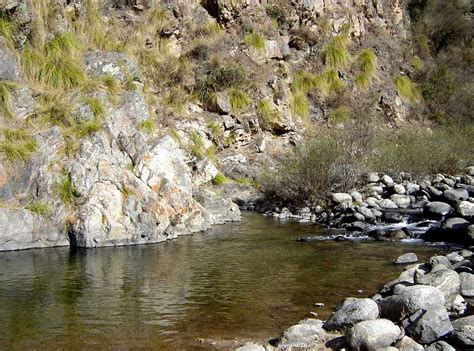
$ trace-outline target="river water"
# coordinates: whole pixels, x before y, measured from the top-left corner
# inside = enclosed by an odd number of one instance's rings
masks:
[[[294,239],[303,236],[325,234],[324,230],[316,226],[293,223],[280,223],[276,220],[255,214],[246,214],[242,222],[217,227],[205,233],[182,237],[175,241],[155,245],[117,248],[105,248],[72,252],[67,248],[59,248],[0,253],[0,350],[106,349],[121,350],[200,350],[209,348],[209,344],[201,344],[198,339],[226,340],[233,339],[263,339],[274,336],[287,327],[308,316],[309,311],[317,311],[322,319],[330,314],[334,305],[347,296],[368,296],[374,293],[383,283],[396,277],[401,270],[390,262],[399,255],[410,251],[416,252],[422,260],[436,253],[437,249],[414,244],[369,242],[357,243],[326,241],[298,243]],[[319,310],[312,305],[320,301],[327,306]]]

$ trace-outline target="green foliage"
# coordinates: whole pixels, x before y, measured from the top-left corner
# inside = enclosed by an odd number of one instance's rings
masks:
[[[82,138],[86,137],[101,130],[103,126],[103,122],[104,123],[102,118],[94,118],[94,119],[76,124],[74,128],[74,131],[77,136],[77,137]]]
[[[15,163],[19,164],[28,161],[31,157],[37,150],[37,142],[30,137],[24,130],[20,130],[4,129],[3,133],[5,140],[4,142],[0,142],[0,151],[9,162]]]
[[[9,19],[6,15],[0,12],[0,35],[2,35],[5,39],[8,45],[13,46],[14,42],[14,38],[13,35],[14,29],[13,25]]]
[[[49,205],[48,204],[43,202],[37,201],[38,202],[33,202],[24,207],[39,216],[45,216],[49,214],[51,210]]]
[[[410,64],[416,71],[422,71],[424,67],[424,65],[423,61],[420,57],[416,56],[415,56],[411,59]]]
[[[195,93],[201,102],[208,103],[211,99],[214,93],[232,88],[233,87],[240,88],[246,85],[247,81],[247,76],[245,70],[242,65],[234,63],[224,65],[214,63],[206,73],[206,74],[199,78],[195,87]]]
[[[348,38],[344,35],[338,35],[332,39],[330,43],[326,45],[323,49],[323,55],[324,61],[327,66],[332,69],[340,69],[348,67],[352,61],[352,58],[347,48],[348,42]]]
[[[232,88],[228,90],[229,98],[231,106],[233,112],[238,112],[243,110],[249,106],[252,102],[252,101],[248,94],[241,90],[236,88]]]
[[[416,176],[423,176],[440,172],[453,174],[458,172],[474,162],[472,150],[474,150],[474,138],[472,138],[474,131],[474,127],[471,123],[467,125],[452,125],[434,129],[432,132],[415,128],[408,128],[395,132],[386,133],[379,135],[376,139],[375,148],[377,151],[372,159],[371,168],[377,171],[392,171],[397,172],[401,171],[408,172]]]
[[[376,74],[377,58],[371,49],[367,48],[360,53],[357,59],[357,62],[362,72],[356,77],[356,84],[359,88],[363,89],[367,89],[371,84]]]
[[[76,53],[81,49],[81,44],[77,37],[73,33],[69,32],[65,32],[57,35],[48,43],[45,46],[45,51],[46,55],[52,55],[56,56],[61,55],[72,55]]]
[[[0,81],[0,112],[4,115],[9,119],[13,118],[12,103],[12,95],[11,95],[13,91],[16,87],[16,84],[12,82],[6,81]]]
[[[348,107],[344,106],[340,106],[329,113],[329,122],[335,125],[348,123],[347,122],[349,121],[351,115],[351,111]]]
[[[290,109],[293,116],[297,116],[303,119],[304,119],[308,118],[309,114],[309,103],[308,98],[306,93],[299,92],[295,92],[291,94],[290,101]]]
[[[83,99],[84,103],[88,105],[90,108],[95,118],[100,119],[104,118],[105,112],[105,107],[101,100],[97,98],[90,97],[86,97],[84,98]]]
[[[339,76],[337,70],[330,69],[323,72],[323,73],[318,76],[318,88],[323,95],[327,95],[338,92],[343,89],[345,85]]]
[[[79,197],[79,194],[71,180],[70,176],[66,175],[64,175],[56,185],[56,190],[58,194],[60,199],[65,205],[74,206],[76,202],[77,197]]]
[[[302,92],[307,93],[314,89],[319,87],[319,81],[317,76],[308,72],[304,71],[300,71],[295,73],[291,86],[292,91],[297,92]]]
[[[168,135],[170,135],[178,144],[181,143],[181,138],[177,130],[173,128],[170,128],[168,131]]]
[[[139,125],[139,129],[144,132],[150,134],[154,132],[156,128],[156,126],[155,122],[151,119],[149,119],[142,121]]]
[[[281,115],[279,111],[274,108],[272,101],[268,99],[264,99],[259,102],[257,108],[257,115],[259,119],[261,126],[264,128],[270,129],[272,125],[277,122],[281,119]]]
[[[114,103],[118,102],[119,96],[122,92],[122,88],[118,79],[111,75],[108,75],[100,77],[100,81],[104,84],[106,88],[108,93],[108,97],[111,102]]]
[[[420,103],[422,99],[421,93],[417,85],[410,80],[407,76],[399,76],[395,78],[395,83],[397,90],[398,95],[404,100],[408,102],[415,103]]]
[[[230,180],[224,174],[220,173],[218,173],[214,178],[212,181],[214,185],[221,185],[229,182]]]
[[[426,100],[434,102],[438,104],[444,103],[448,102],[449,99],[454,96],[458,87],[456,82],[448,67],[445,65],[438,65],[428,73],[427,78],[422,85],[423,96]]]
[[[267,43],[265,37],[261,34],[257,32],[253,31],[245,36],[244,39],[244,43],[248,46],[258,51],[262,51],[266,50]]]

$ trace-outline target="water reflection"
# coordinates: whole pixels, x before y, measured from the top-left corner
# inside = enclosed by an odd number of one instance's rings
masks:
[[[330,313],[330,307],[347,295],[356,295],[359,288],[371,293],[384,281],[391,279],[400,269],[391,265],[390,260],[410,249],[425,257],[433,253],[435,249],[403,244],[317,242],[304,244],[296,243],[294,238],[317,233],[316,227],[309,225],[288,224],[280,225],[272,219],[248,214],[243,223],[218,227],[210,232],[182,238],[176,241],[150,246],[71,251],[67,248],[0,253],[0,349],[87,349],[91,348],[130,349],[199,349],[196,338],[264,337],[273,335],[290,324],[307,315],[314,302],[325,302],[328,308],[319,312],[323,315]]]

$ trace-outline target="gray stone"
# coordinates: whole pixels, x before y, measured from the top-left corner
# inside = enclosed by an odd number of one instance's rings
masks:
[[[395,344],[395,347],[400,351],[419,351],[424,350],[423,346],[419,344],[414,340],[407,336],[405,336]]]
[[[403,321],[403,326],[406,333],[419,343],[428,344],[437,340],[453,331],[453,327],[451,323],[446,309],[442,306],[434,306],[426,309],[421,309],[417,311],[412,315]]]
[[[194,168],[193,177],[193,184],[198,187],[211,181],[219,174],[218,170],[212,162],[207,159],[205,159],[197,162]]]
[[[469,273],[465,272],[461,272],[460,274],[459,272],[460,284],[460,294],[464,297],[474,297],[474,274]]]
[[[451,263],[447,257],[440,255],[436,256],[434,256],[430,258],[430,263],[433,267],[438,265],[442,265],[449,269],[453,270],[454,269]]]
[[[394,262],[397,264],[405,264],[414,263],[418,261],[418,258],[416,254],[412,253],[407,253],[398,257],[396,261]]]
[[[447,190],[443,192],[443,196],[446,201],[452,203],[458,203],[459,201],[468,200],[469,198],[469,194],[467,190],[462,188],[458,189],[455,189]]]
[[[437,217],[444,216],[451,213],[453,210],[451,206],[449,204],[441,202],[430,202],[425,206],[425,210],[426,214]]]
[[[454,217],[453,218],[449,218],[443,222],[442,227],[445,230],[452,232],[465,232],[469,226],[470,225],[469,221],[466,220],[462,218]]]
[[[417,193],[420,189],[420,186],[418,184],[412,183],[408,183],[405,185],[406,191],[406,193],[410,195],[413,194]]]
[[[474,345],[474,315],[469,316],[461,318],[453,321],[452,323],[454,330],[452,335],[453,339],[453,344],[459,345],[463,348],[472,348]]]
[[[474,203],[467,201],[460,201],[457,205],[456,210],[457,214],[464,217],[474,217]]]
[[[371,221],[376,219],[376,217],[374,214],[369,208],[365,207],[358,207],[356,210],[361,214],[363,215],[366,220],[370,220]]]
[[[376,302],[367,298],[363,299],[351,298],[346,298],[340,307],[323,325],[324,329],[329,330],[338,330],[353,326],[359,322],[366,320],[373,320],[378,318],[379,314],[378,306]]]
[[[229,94],[226,92],[217,92],[216,95],[215,111],[213,111],[225,115],[231,113],[232,109]]]
[[[448,307],[450,307],[459,293],[460,289],[460,278],[457,272],[446,268],[442,265],[440,266],[435,266],[436,270],[434,269],[430,272],[424,275],[423,272],[418,270],[415,274],[415,283],[418,284],[428,285],[436,288],[444,294],[445,298],[445,302]]]
[[[278,348],[283,350],[295,348],[308,348],[313,347],[317,344],[323,340],[326,334],[322,327],[322,322],[318,320],[314,319],[308,319],[301,321],[297,324],[292,326],[285,331],[282,335],[278,343]]]
[[[400,284],[395,286],[394,290],[394,294],[383,299],[378,302],[382,318],[387,318],[396,322],[414,313],[420,309],[426,309],[432,306],[444,306],[446,301],[443,292],[436,288],[435,287],[422,285],[406,286]]]
[[[84,58],[84,64],[86,73],[94,77],[111,76],[123,82],[130,77],[135,80],[141,81],[141,75],[140,70],[136,62],[135,62],[128,56],[122,53],[116,52],[98,51],[87,52]]]
[[[409,196],[407,195],[406,195],[395,194],[391,196],[391,200],[400,208],[408,208],[410,205],[411,201]]]
[[[354,192],[350,192],[352,193],[350,194],[353,200],[354,201],[359,204],[362,203],[363,199],[363,197],[361,193],[357,191],[352,191]]]
[[[398,208],[397,204],[392,201],[393,200],[387,199],[382,199],[384,200],[380,201],[379,206],[383,209],[396,209]]]
[[[394,181],[393,180],[390,176],[386,175],[383,175],[381,181],[382,179],[382,181],[386,186],[391,187],[394,185]]]
[[[241,213],[239,207],[228,198],[223,198],[215,194],[208,192],[202,192],[194,197],[199,201],[199,202],[206,210],[203,215],[207,222],[212,225],[219,224],[223,224],[229,222],[236,222],[241,220]]]
[[[252,343],[248,343],[243,346],[236,349],[235,351],[263,351],[267,350],[262,346],[258,344]]]
[[[371,172],[367,173],[367,180],[372,183],[377,183],[380,179],[378,173],[374,172]]]
[[[353,350],[376,350],[390,346],[403,336],[401,329],[390,321],[385,319],[379,319],[375,320],[365,321],[360,322],[350,329],[347,335],[348,342]]]
[[[398,194],[402,195],[406,193],[406,190],[404,186],[400,184],[395,184],[393,187],[394,192],[397,194]]]
[[[346,193],[333,193],[331,197],[334,202],[340,205],[347,204],[351,204],[352,202],[352,196]]]
[[[21,74],[19,62],[17,57],[13,50],[9,48],[5,39],[3,36],[0,36],[0,80],[17,81],[21,81]]]
[[[434,343],[433,343],[425,348],[424,350],[427,351],[456,351],[456,349],[444,341],[438,341]]]

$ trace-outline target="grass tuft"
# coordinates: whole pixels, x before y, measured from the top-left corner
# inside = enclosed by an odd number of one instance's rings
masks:
[[[340,106],[329,113],[329,122],[334,125],[338,125],[347,123],[350,119],[351,111],[348,107],[344,106]]]
[[[268,99],[263,99],[265,100],[260,101],[257,107],[257,115],[259,119],[260,123],[262,127],[267,129],[271,128],[272,124],[276,123],[281,119],[281,115],[279,111],[274,108],[272,101]]]
[[[417,85],[410,80],[407,76],[399,76],[395,78],[395,83],[397,90],[398,95],[405,101],[412,103],[420,103],[422,99],[421,93]]]
[[[33,202],[24,207],[27,209],[36,214],[40,216],[45,216],[49,214],[51,210],[49,205],[47,203],[41,202],[37,201],[39,202]]]
[[[233,88],[232,88],[228,90],[229,98],[231,106],[233,112],[238,112],[243,110],[247,108],[252,102],[252,101],[248,94],[243,91],[239,89]]]
[[[300,92],[295,92],[291,94],[290,103],[290,109],[293,116],[297,116],[303,119],[304,119],[308,118],[309,114],[309,103],[308,98],[306,93]]]
[[[357,62],[360,67],[361,72],[356,78],[355,82],[357,87],[361,89],[366,90],[371,85],[374,78],[376,74],[377,61],[377,57],[370,48],[366,48],[360,53],[357,59]]]
[[[154,132],[156,128],[156,126],[155,122],[151,119],[148,119],[141,122],[140,122],[139,126],[139,130],[140,130],[143,132],[150,134]]]
[[[15,89],[16,85],[15,83],[6,81],[0,81],[0,113],[3,113],[8,119],[12,119],[14,116],[14,114],[12,110],[12,91]]]
[[[329,67],[333,69],[340,69],[348,67],[352,61],[352,58],[347,48],[348,40],[345,35],[338,35],[332,39],[330,43],[326,45],[323,49],[323,56],[325,64]]]
[[[76,198],[80,196],[74,185],[70,177],[66,175],[67,176],[63,176],[61,180],[56,184],[56,189],[61,200],[65,205],[74,206],[76,202]]]
[[[214,185],[221,185],[230,182],[230,179],[228,178],[223,174],[222,173],[218,173],[214,178],[212,181]]]
[[[253,31],[245,36],[244,39],[244,43],[248,46],[256,50],[257,51],[262,51],[266,50],[267,45],[265,37],[261,34],[257,32]]]

